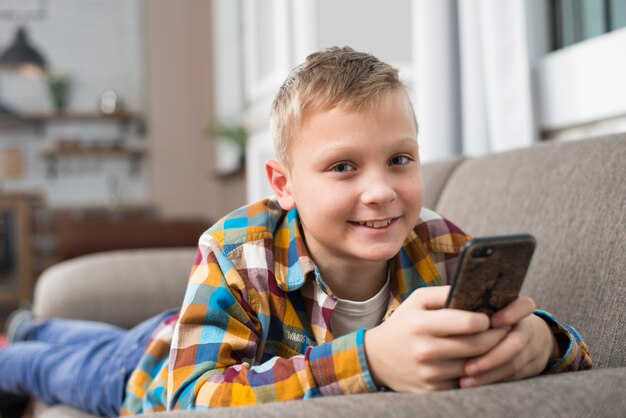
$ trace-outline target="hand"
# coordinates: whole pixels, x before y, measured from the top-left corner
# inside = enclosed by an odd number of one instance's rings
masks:
[[[550,357],[559,357],[558,344],[547,323],[542,319],[532,313],[535,307],[534,301],[527,297],[520,297],[506,307],[492,316],[491,323],[493,328],[506,327],[512,327],[512,329],[500,343],[487,353],[467,362],[465,366],[466,377],[462,378],[459,384],[463,388],[498,382],[517,380],[537,375],[544,370]]]
[[[389,387],[395,391],[410,392],[450,389],[458,387],[459,378],[466,375],[465,366],[468,359],[481,355],[496,347],[506,335],[508,330],[504,328],[490,329],[489,317],[485,314],[451,309],[442,309],[449,292],[449,285],[418,289],[398,307],[396,311],[382,324],[365,332],[365,351],[371,374],[376,385]]]

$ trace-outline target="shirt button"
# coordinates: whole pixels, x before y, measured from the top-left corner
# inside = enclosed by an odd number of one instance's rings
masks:
[[[124,367],[123,367],[120,369],[120,373],[123,374],[127,373],[126,372],[126,368]]]
[[[139,345],[135,343],[135,345],[134,343],[131,347],[131,350],[137,350],[138,346]]]

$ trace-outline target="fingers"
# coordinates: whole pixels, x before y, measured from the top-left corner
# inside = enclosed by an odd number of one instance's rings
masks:
[[[366,357],[373,380],[378,386],[386,386],[396,391],[408,392],[441,390],[454,388],[458,387],[458,381],[460,377],[465,375],[464,369],[468,356],[450,359],[443,359],[437,355],[440,351],[439,344],[443,339],[426,335],[412,335],[407,332],[407,327],[401,316],[395,318],[395,323],[391,319],[378,326],[366,331],[364,338],[364,345]],[[425,313],[433,313],[430,311],[417,311]],[[424,351],[420,347],[428,347]]]
[[[490,323],[491,327],[495,328],[513,326],[532,313],[536,306],[533,300],[526,296],[520,296],[504,308],[494,314],[491,318]],[[401,308],[406,308],[411,307],[426,310],[434,310],[443,308],[451,286],[435,286],[437,287],[423,288],[418,289],[402,304]],[[482,325],[483,320],[476,317],[471,321],[479,321],[476,323],[472,323],[472,326]],[[479,326],[475,333],[484,330]],[[451,335],[444,331],[443,335]],[[464,323],[460,325],[463,327]]]
[[[465,361],[462,358],[457,360],[448,361],[428,362],[420,363],[416,369],[412,377],[414,385],[409,386],[405,391],[410,392],[435,391],[459,388],[459,378],[464,375],[464,365]]]
[[[487,330],[489,326],[489,319],[486,314],[450,309],[441,309],[444,305],[451,286],[438,286],[427,288],[421,288],[412,293],[408,299],[404,301],[394,314],[402,315],[410,317],[411,329],[414,334],[427,334],[435,336],[442,336],[471,334]]]
[[[525,349],[528,344],[528,335],[517,327],[505,337],[500,344],[484,355],[480,357],[468,361],[466,365],[466,371],[467,375],[472,376],[480,375],[497,368],[508,363],[513,359],[519,356]]]
[[[438,360],[465,359],[472,358],[486,353],[493,348],[507,336],[508,329],[502,328],[497,329],[492,329],[481,333],[465,336],[459,336],[444,338],[430,338],[424,341],[414,349],[414,355],[417,361],[424,362]]]
[[[535,308],[535,303],[531,298],[524,296],[520,296],[504,308],[494,314],[491,318],[491,326],[495,328],[506,326],[513,326],[532,313]]]
[[[485,355],[466,362],[465,371],[468,376],[461,379],[459,383],[461,387],[467,387],[492,383],[502,381],[521,379],[539,374],[545,367],[551,351],[551,332],[543,320],[531,314],[522,320],[501,342]]]
[[[499,382],[518,380],[539,374],[543,370],[544,366],[540,357],[532,358],[526,353],[525,353],[514,358],[510,361],[498,367],[480,375],[464,377],[460,379],[459,384],[460,388],[465,388]]]
[[[525,355],[519,355],[499,366],[479,375],[468,376],[461,379],[459,383],[460,387],[464,388],[481,385],[512,380],[516,379],[516,376],[524,371],[531,360]]]
[[[441,309],[432,311],[416,311],[411,320],[410,329],[413,334],[429,335],[437,337],[441,337],[473,334],[485,331],[489,329],[489,318],[486,314],[450,309]]]
[[[504,332],[503,330],[493,330],[481,338],[470,338],[466,341],[453,338],[484,333],[489,329],[489,318],[485,314],[449,309],[440,309],[445,302],[450,287],[432,288],[419,289],[403,302],[389,318],[381,324],[366,331],[364,341],[366,355],[371,374],[375,382],[397,391],[443,390],[458,387],[458,379],[465,374],[464,369],[467,359],[486,351],[494,345]],[[446,338],[454,339],[447,343]]]
[[[428,385],[434,384],[450,380],[458,380],[459,377],[464,375],[465,359],[459,359],[457,360],[450,360],[427,363],[421,363],[417,371],[417,377],[422,382]]]
[[[424,384],[418,387],[411,387],[401,391],[405,392],[414,393],[420,393],[426,391],[435,391],[450,390],[459,388],[459,378],[454,378],[456,379],[452,379],[428,384]]]
[[[451,287],[447,285],[445,286],[437,286],[420,288],[413,292],[407,301],[411,300],[410,304],[421,309],[430,310],[443,308],[447,299],[450,288]]]

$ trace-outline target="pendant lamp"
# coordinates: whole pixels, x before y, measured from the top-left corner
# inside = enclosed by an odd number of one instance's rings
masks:
[[[19,27],[14,40],[10,46],[0,55],[0,69],[15,71],[23,75],[29,75],[38,74],[46,71],[47,67],[46,61],[40,52],[29,43],[27,33],[25,27]],[[15,112],[11,110],[0,102],[0,117],[7,117],[16,116]]]

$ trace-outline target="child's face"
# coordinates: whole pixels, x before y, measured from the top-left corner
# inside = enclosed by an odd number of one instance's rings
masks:
[[[291,165],[286,171],[285,194],[278,197],[282,207],[286,210],[296,205],[303,227],[307,247],[315,262],[332,259],[346,263],[380,262],[388,260],[398,253],[406,237],[416,224],[423,199],[423,186],[416,137],[416,129],[407,100],[403,94],[395,93],[389,106],[380,105],[368,111],[354,112],[339,107],[328,110],[314,111],[305,118],[290,147]]]

